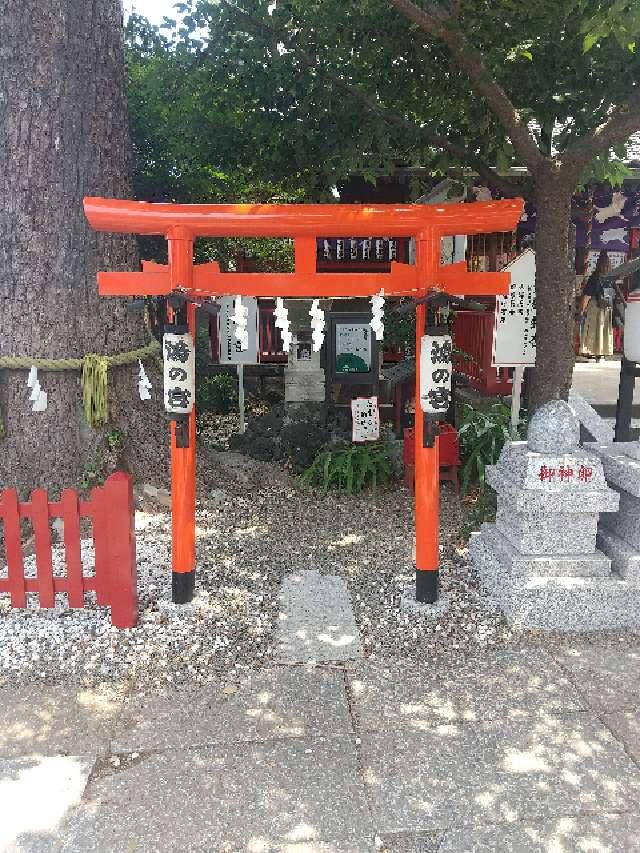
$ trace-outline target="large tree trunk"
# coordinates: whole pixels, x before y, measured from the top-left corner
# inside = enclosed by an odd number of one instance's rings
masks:
[[[93,233],[86,224],[81,203],[85,195],[131,197],[131,156],[127,114],[121,0],[0,0],[0,354],[48,358],[80,357],[88,353],[110,354],[126,351],[149,341],[142,319],[128,311],[125,300],[98,298],[95,273],[100,269],[137,269],[137,253],[134,239]],[[83,420],[79,372],[41,372],[40,379],[50,398],[47,412],[31,413],[25,370],[0,370],[0,407],[8,435],[0,444],[0,486],[15,486],[23,493],[38,485],[56,489],[76,484],[84,466],[99,458],[105,443],[104,432],[93,431]],[[154,401],[143,405],[137,395],[137,365],[109,369],[110,422],[106,429],[120,428],[126,435],[125,455],[135,473],[150,475],[165,467],[166,430],[160,411],[157,381]]]
[[[568,239],[571,217],[572,186],[566,178],[560,179],[553,161],[548,161],[536,176],[535,199],[537,217],[536,226],[536,294],[537,316],[537,351],[536,366],[530,378],[528,402],[530,414],[549,400],[561,398],[566,399],[570,390],[575,359],[574,344],[575,276],[570,267]]]

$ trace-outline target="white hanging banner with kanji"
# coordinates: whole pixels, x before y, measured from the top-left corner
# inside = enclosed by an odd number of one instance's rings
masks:
[[[453,344],[451,335],[426,335],[421,338],[420,361],[420,404],[423,412],[435,419],[446,416],[451,402]]]
[[[375,396],[368,398],[356,398],[351,401],[352,417],[353,426],[352,439],[355,442],[377,441],[380,436],[380,416],[378,402],[378,398]]]
[[[189,332],[179,333],[166,332],[163,339],[164,375],[164,396],[165,408],[168,413],[175,415],[187,415],[191,413],[195,402],[195,350],[193,338]]]

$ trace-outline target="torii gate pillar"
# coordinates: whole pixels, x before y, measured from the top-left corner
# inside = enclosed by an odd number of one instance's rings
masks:
[[[176,421],[171,421],[171,491],[172,513],[172,598],[175,603],[187,603],[193,599],[195,587],[195,494],[196,472],[196,412],[194,407],[189,415],[188,428],[189,441],[187,447],[179,447],[176,438]],[[194,269],[193,262],[193,238],[187,229],[176,227],[168,232],[169,267],[171,291],[182,289],[189,291],[193,288]],[[190,301],[187,305],[187,326],[195,342],[196,332],[196,305]]]

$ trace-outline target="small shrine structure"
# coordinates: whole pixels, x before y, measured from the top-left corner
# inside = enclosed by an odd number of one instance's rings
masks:
[[[441,241],[444,236],[513,230],[523,214],[522,199],[459,204],[425,205],[252,205],[193,205],[161,204],[86,197],[85,212],[90,225],[97,231],[164,236],[168,242],[168,265],[144,262],[142,272],[101,272],[98,276],[99,294],[106,296],[168,296],[171,329],[195,335],[196,306],[221,296],[298,298],[367,297],[378,295],[412,297],[416,304],[416,400],[422,401],[415,418],[416,600],[431,603],[437,601],[439,584],[439,474],[437,424],[450,404],[451,344],[437,344],[437,336],[446,341],[441,329],[433,329],[434,317],[429,301],[444,294],[495,295],[508,293],[509,273],[469,272],[465,262],[442,266]],[[181,604],[192,599],[195,585],[195,411],[192,407],[185,419],[174,418],[171,426],[172,530],[173,600]],[[194,265],[194,241],[200,237],[252,237],[293,238],[296,270],[292,273],[222,272],[216,263]],[[387,237],[415,238],[415,264],[390,263],[390,272],[320,272],[317,266],[317,239],[343,238],[346,233],[355,238],[383,234]],[[433,346],[437,352],[448,352],[433,371],[437,387],[428,392]],[[423,340],[429,343],[429,354],[423,347]]]

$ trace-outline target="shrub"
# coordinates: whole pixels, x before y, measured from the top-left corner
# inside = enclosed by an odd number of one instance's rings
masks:
[[[265,461],[286,461],[295,473],[301,474],[311,465],[320,449],[330,442],[347,438],[350,434],[349,422],[350,418],[332,407],[321,404],[311,404],[307,406],[301,406],[298,410],[290,409],[286,412],[283,406],[277,406],[268,414],[251,419],[244,434],[231,436],[230,447],[251,457]]]
[[[497,401],[486,411],[478,410],[468,404],[464,406],[462,423],[458,431],[462,463],[462,492],[466,493],[470,485],[483,486],[485,481],[485,468],[496,463],[504,446],[511,438],[511,410],[503,401]]]
[[[205,375],[198,379],[196,391],[196,409],[201,412],[213,412],[219,414],[227,414],[237,408],[238,404],[237,378],[230,374],[219,374],[212,376]]]
[[[479,528],[483,522],[495,520],[496,506],[496,495],[486,483],[485,475],[487,466],[497,462],[505,444],[512,439],[511,416],[511,408],[502,401],[497,401],[486,411],[481,411],[467,404],[464,408],[462,424],[458,430],[462,463],[462,491],[464,495],[471,492],[466,499],[467,509],[461,533],[462,538],[465,542],[471,533]],[[526,435],[526,418],[519,423],[517,438]]]
[[[322,487],[326,493],[331,487],[343,490],[349,494],[358,493],[369,487],[375,488],[388,482],[393,477],[393,463],[388,444],[384,442],[378,442],[374,444],[333,444],[320,451],[309,468],[302,474],[302,479],[306,484]]]

